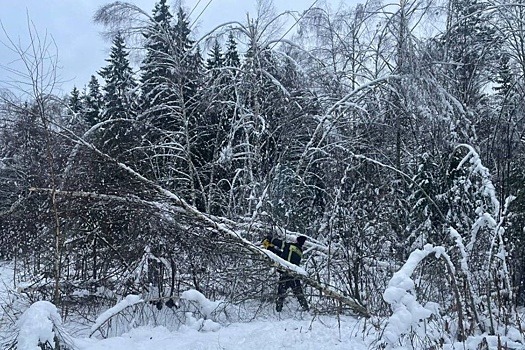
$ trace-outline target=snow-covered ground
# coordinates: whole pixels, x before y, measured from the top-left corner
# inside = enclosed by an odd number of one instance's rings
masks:
[[[320,350],[327,349],[369,349],[368,345],[374,338],[363,339],[363,323],[350,316],[343,316],[339,318],[332,316],[323,316],[297,311],[293,308],[285,309],[280,315],[270,309],[262,319],[245,322],[219,324],[207,319],[206,323],[187,314],[186,323],[176,330],[170,330],[163,326],[144,326],[135,328],[123,334],[105,339],[100,338],[100,334],[96,333],[91,337],[85,336],[67,336],[70,343],[77,350],[197,350],[226,349],[230,350],[261,349],[299,349],[303,350],[314,349]],[[27,334],[26,341],[18,341],[19,350],[34,349],[31,345],[40,335],[42,339],[53,339],[45,329],[50,324],[47,320],[47,315],[56,321],[56,311],[50,302],[37,302],[27,309],[29,304],[21,306],[26,308],[24,314],[18,313],[19,321],[17,326],[24,328],[20,334]],[[5,306],[7,300],[12,300],[13,290],[13,270],[9,264],[0,263],[0,299]],[[183,293],[186,299],[196,304],[203,315],[209,314],[208,308],[216,303],[205,299],[195,291]],[[111,309],[104,313],[91,325],[86,325],[86,330],[92,329],[113,313],[120,311],[124,307],[139,301],[128,297]],[[6,334],[5,329],[0,329],[0,336],[13,339],[12,335]],[[62,329],[68,331],[67,323]],[[292,305],[296,301],[289,297]]]
[[[405,299],[397,303],[398,296],[407,294],[403,290],[411,288],[408,270],[413,264],[415,259],[436,251],[428,249],[413,256],[391,282],[386,299],[394,298],[393,313],[386,323],[361,319],[346,315],[318,315],[315,311],[307,312],[298,311],[298,305],[292,297],[282,313],[275,313],[271,304],[262,312],[258,310],[257,317],[249,321],[226,321],[214,313],[214,308],[223,306],[220,301],[212,301],[193,289],[181,294],[181,303],[186,305],[185,311],[164,310],[164,315],[172,315],[176,312],[184,316],[175,328],[161,325],[131,326],[137,320],[128,317],[125,325],[117,334],[105,339],[101,337],[100,329],[106,326],[108,321],[117,322],[121,313],[137,307],[155,309],[154,305],[144,304],[142,299],[137,296],[128,296],[112,307],[105,310],[90,324],[73,324],[68,322],[62,324],[60,312],[54,305],[46,301],[39,301],[32,303],[13,290],[13,271],[9,264],[0,262],[0,344],[9,347],[18,337],[17,350],[39,350],[38,341],[47,341],[53,346],[55,333],[73,350],[213,350],[226,349],[230,350],[259,349],[317,350],[334,349],[357,350],[381,348],[378,339],[380,334],[388,333],[396,339],[384,343],[387,349],[403,350],[425,348],[418,345],[417,339],[411,339],[400,342],[401,332],[408,323],[420,338],[431,330],[441,333],[437,326],[427,329],[417,328],[417,322],[410,322],[395,310],[416,308],[419,313],[423,307],[414,299]],[[498,342],[509,349],[524,349],[522,335],[518,330],[506,329],[498,336],[479,335],[471,337],[464,343],[452,343],[449,338],[441,348],[447,350],[499,349]],[[407,272],[406,276],[400,276],[402,271]],[[250,314],[249,309],[242,312]]]
[[[0,297],[5,295],[7,291],[13,288],[13,269],[10,263],[8,263],[0,261]]]
[[[336,318],[330,317],[322,317],[314,319],[310,316],[303,315],[302,319],[291,318],[277,319],[269,319],[262,321],[254,321],[247,323],[236,323],[221,327],[217,331],[201,332],[184,325],[179,331],[171,332],[163,327],[143,327],[135,329],[121,336],[103,340],[85,339],[76,339],[75,344],[79,349],[86,350],[187,350],[191,349],[200,350],[214,350],[223,349],[234,350],[257,349],[299,349],[303,350],[344,349],[368,349],[366,342],[359,338],[362,330],[353,318],[342,318],[340,328]]]
[[[348,349],[367,349],[371,339],[361,339],[363,323],[355,318],[348,316],[335,317],[297,311],[298,304],[290,297],[288,307],[281,313],[273,312],[273,305],[269,305],[263,312],[258,312],[260,318],[246,322],[220,322],[214,314],[214,310],[221,309],[223,305],[220,301],[212,301],[196,290],[187,290],[180,295],[180,302],[186,309],[183,322],[175,331],[163,326],[144,326],[134,328],[124,334],[106,339],[73,339],[76,348],[86,350],[111,349],[128,349],[132,350],[153,349],[173,350],[178,349],[197,349],[201,350],[222,349]],[[134,307],[141,301],[137,296],[127,296],[122,301],[99,316],[91,328],[93,334],[110,318],[129,306]],[[236,307],[229,306],[231,312]],[[245,309],[242,313],[250,313]]]

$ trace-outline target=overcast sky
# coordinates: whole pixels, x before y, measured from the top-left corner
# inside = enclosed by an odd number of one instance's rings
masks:
[[[54,39],[58,50],[59,78],[62,82],[62,92],[69,92],[74,85],[81,89],[88,83],[91,75],[96,73],[99,69],[105,65],[110,43],[103,39],[100,33],[103,28],[93,22],[93,15],[99,7],[113,1],[107,0],[0,0],[0,18],[4,32],[0,34],[0,87],[6,87],[5,82],[13,79],[13,74],[9,74],[3,67],[16,67],[12,61],[16,58],[6,47],[6,34],[14,41],[22,43],[22,47],[28,43],[28,17],[32,22],[41,37],[46,33]],[[191,19],[192,21],[204,10],[198,21],[198,29],[200,35],[219,24],[232,20],[244,21],[247,12],[254,16],[256,0],[207,0],[186,0],[183,4],[186,9],[194,9]],[[278,12],[293,10],[302,11],[309,8],[315,0],[273,0]],[[151,14],[157,0],[127,0]],[[319,0],[316,6],[322,5],[326,2],[335,8],[341,0]],[[172,0],[167,3],[174,4]]]

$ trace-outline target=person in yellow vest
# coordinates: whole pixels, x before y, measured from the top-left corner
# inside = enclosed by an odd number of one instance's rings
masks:
[[[263,246],[285,260],[291,263],[299,266],[303,255],[302,248],[306,240],[306,236],[299,236],[292,244],[276,238],[267,237],[262,241]],[[309,306],[303,292],[300,279],[292,276],[288,273],[282,272],[278,284],[278,294],[276,302],[276,311],[281,313],[286,293],[289,288],[293,291],[304,311],[309,311]]]

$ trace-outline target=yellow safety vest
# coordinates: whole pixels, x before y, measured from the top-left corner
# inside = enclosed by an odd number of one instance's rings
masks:
[[[289,249],[289,253],[287,259],[287,261],[291,262],[292,254],[295,253],[299,255],[300,259],[302,259],[303,255],[301,249],[296,246],[292,244],[290,244]]]

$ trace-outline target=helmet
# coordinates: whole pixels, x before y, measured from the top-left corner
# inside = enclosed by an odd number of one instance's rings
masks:
[[[302,246],[307,239],[305,236],[298,236],[296,240],[299,245]]]

